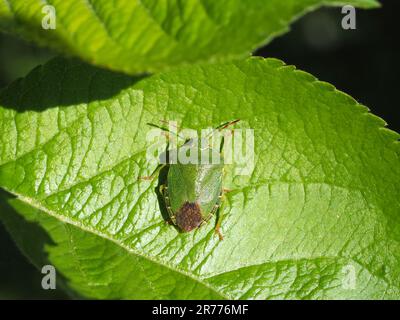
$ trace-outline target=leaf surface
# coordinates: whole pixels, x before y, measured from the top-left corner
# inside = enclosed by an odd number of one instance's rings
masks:
[[[0,29],[19,34],[27,39],[69,55],[77,56],[91,63],[132,74],[158,71],[177,64],[228,59],[245,56],[258,47],[269,42],[275,37],[285,32],[292,21],[306,12],[322,5],[339,5],[348,4],[366,8],[378,7],[379,3],[373,0],[349,0],[345,1],[327,0],[253,0],[249,1],[235,0],[218,1],[212,0],[122,0],[115,1],[103,0],[53,0],[49,1],[29,0],[1,0],[0,5]],[[42,20],[45,24],[51,21],[44,5],[55,7],[55,29],[43,29]]]
[[[112,73],[74,61],[55,59],[0,92],[0,186],[18,198],[16,207],[27,221],[37,221],[54,243],[46,248],[50,260],[78,293],[89,297],[126,298],[220,298],[248,299],[296,298],[400,298],[400,256],[399,135],[385,128],[384,121],[370,114],[366,108],[333,87],[276,60],[252,58],[241,62],[191,66],[141,79]],[[156,196],[157,181],[140,180],[156,169],[146,161],[148,122],[157,123],[161,119],[178,121],[180,127],[199,129],[213,127],[233,119],[242,119],[235,128],[254,128],[255,168],[249,176],[235,176],[235,165],[227,165],[224,187],[232,190],[227,196],[222,231],[226,239],[220,242],[214,234],[213,221],[194,232],[183,234],[165,222],[162,213],[164,203]],[[8,227],[14,235],[20,229]]]

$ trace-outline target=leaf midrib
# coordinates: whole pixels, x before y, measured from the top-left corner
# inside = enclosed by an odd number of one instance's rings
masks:
[[[145,259],[153,263],[155,263],[179,273],[203,285],[212,290],[225,299],[232,299],[231,297],[225,296],[212,286],[199,278],[195,278],[192,274],[186,271],[179,269],[174,266],[167,263],[167,262],[158,260],[156,257],[147,256],[140,252],[122,243],[117,239],[115,239],[111,236],[100,232],[95,229],[80,223],[67,217],[68,216],[61,215],[45,207],[38,201],[20,194],[14,191],[8,190],[8,191],[16,196],[21,201],[33,207],[46,213],[60,221],[77,227],[84,231],[92,233],[116,244],[129,253]],[[232,190],[233,194],[242,190],[251,188],[262,187],[267,184],[258,183],[255,185],[248,186],[244,188]],[[211,278],[215,277],[244,268],[251,267],[246,265],[240,268],[226,271],[218,274],[214,274]],[[342,188],[348,191],[357,191],[362,193],[362,189],[351,189],[344,187],[331,184],[326,185]],[[365,265],[356,260],[352,257],[346,256],[336,256],[335,258],[341,257],[343,258],[350,259],[367,269]],[[291,183],[304,184],[304,182],[282,181],[276,181],[273,183]],[[393,285],[393,283],[389,283],[386,278],[378,277],[387,283]],[[322,258],[320,257],[306,258],[309,259]],[[260,265],[272,262],[269,262],[265,262]],[[375,277],[377,275],[371,272]],[[271,184],[270,180],[267,185]]]
[[[144,259],[149,261],[152,263],[157,264],[163,267],[171,270],[189,278],[214,292],[223,299],[230,300],[234,298],[222,293],[215,287],[199,278],[195,278],[192,274],[183,270],[177,268],[163,261],[160,261],[154,257],[144,255],[144,254],[125,245],[107,234],[101,233],[94,229],[79,223],[65,216],[59,214],[45,207],[38,202],[33,199],[19,194],[11,191],[9,191],[21,201],[29,205],[34,208],[39,210],[55,218],[63,223],[69,224],[74,226],[84,231],[89,232],[109,241],[117,245],[123,249],[128,253]]]

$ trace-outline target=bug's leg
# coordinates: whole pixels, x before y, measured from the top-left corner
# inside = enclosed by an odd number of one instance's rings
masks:
[[[224,238],[222,234],[220,229],[223,217],[224,203],[224,198],[222,194],[221,197],[221,203],[219,207],[219,209],[217,213],[217,220],[215,228],[215,232],[219,237],[220,240],[223,240]]]
[[[147,176],[139,177],[140,180],[153,180],[159,172],[160,170],[166,166],[166,164],[159,164],[157,167],[150,176]]]

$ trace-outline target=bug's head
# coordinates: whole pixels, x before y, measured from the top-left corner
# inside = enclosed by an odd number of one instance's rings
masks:
[[[176,215],[176,224],[181,230],[185,232],[189,232],[198,227],[199,227],[203,220],[202,217],[200,208],[198,204],[197,203],[189,202],[185,202],[179,210]]]

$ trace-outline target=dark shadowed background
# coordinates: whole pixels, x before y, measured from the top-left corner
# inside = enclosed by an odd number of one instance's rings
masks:
[[[276,57],[336,86],[370,108],[373,113],[383,118],[391,129],[400,132],[400,110],[398,103],[400,68],[400,50],[397,44],[399,37],[398,33],[400,22],[397,17],[400,9],[400,1],[382,0],[383,8],[369,11],[357,10],[357,30],[343,30],[341,26],[342,14],[339,8],[322,9],[307,15],[293,25],[291,32],[275,40],[269,45],[258,50],[255,54],[267,57]],[[31,265],[19,251],[0,223],[0,299],[21,299],[66,298],[61,291],[46,291],[41,289],[41,273]],[[45,62],[56,54],[36,47],[13,37],[0,34],[0,89],[19,77],[23,76],[36,66]]]

